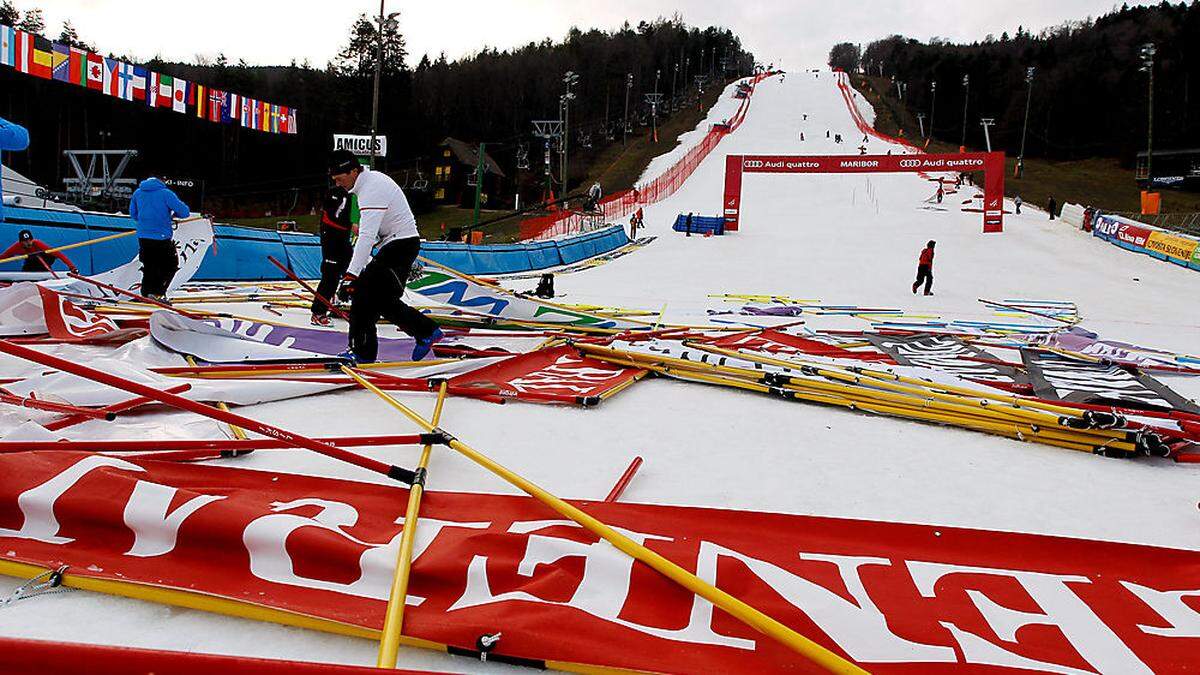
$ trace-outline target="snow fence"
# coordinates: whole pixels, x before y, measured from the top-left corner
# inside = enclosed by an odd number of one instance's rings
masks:
[[[1100,238],[1127,250],[1143,253],[1152,257],[1195,270],[1200,271],[1200,238],[1189,236],[1155,227],[1120,216],[1103,214],[1097,216],[1094,221],[1092,231],[1093,236]]]

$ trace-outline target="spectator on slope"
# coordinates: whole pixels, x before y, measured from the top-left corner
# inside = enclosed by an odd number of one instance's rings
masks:
[[[1021,208],[1023,201],[1020,195],[1016,195],[1013,201],[1015,209],[1015,214],[1018,215],[1021,213]]]
[[[936,194],[936,201],[939,205],[943,202],[944,194],[944,189],[940,181],[939,182]]]
[[[692,232],[693,213],[689,213],[686,217],[685,222],[685,228],[686,236],[690,237]]]
[[[62,261],[72,273],[78,273],[78,269],[66,255],[58,251],[51,251],[49,246],[40,240],[34,238],[30,230],[24,229],[18,233],[18,241],[0,254],[0,258],[7,258],[11,256],[23,255],[27,256],[24,260],[21,271],[26,272],[43,272],[50,271],[55,258]]]
[[[0,159],[2,159],[3,151],[17,151],[26,149],[29,144],[29,136],[27,130],[21,126],[0,118]],[[0,182],[0,223],[4,222],[4,216],[2,202],[2,182]]]
[[[381,316],[417,340],[411,357],[415,361],[423,359],[444,334],[433,320],[404,303],[402,297],[414,263],[420,251],[420,239],[414,215],[401,188],[384,173],[364,168],[348,150],[337,150],[331,157],[329,173],[335,184],[357,197],[360,215],[359,235],[338,293],[339,298],[351,300],[349,335],[349,349],[341,355],[357,362],[375,362],[378,352],[377,323]]]
[[[932,272],[935,244],[935,240],[930,240],[920,254],[918,264],[916,280],[912,286],[912,293],[916,294],[918,288],[924,281],[924,295],[928,296],[932,295],[933,272]]]
[[[1054,220],[1056,215],[1056,211],[1057,203],[1055,198],[1052,194],[1049,198],[1048,203],[1049,220]]]
[[[142,182],[132,195],[129,208],[130,217],[135,221],[139,246],[139,259],[142,264],[142,276],[141,293],[147,297],[161,302],[166,300],[166,294],[171,281],[178,269],[178,258],[173,236],[174,220],[191,216],[190,210],[169,187],[156,177],[149,177]]]
[[[636,237],[636,231],[638,226],[637,217],[637,213],[630,214],[630,233],[629,237],[632,242]]]
[[[322,207],[319,231],[322,251],[321,278],[316,290],[317,295],[329,301],[333,300],[338,284],[346,270],[354,251],[352,237],[358,219],[354,201],[351,195],[340,187],[334,186],[327,192]],[[311,306],[311,324],[321,326],[328,326],[332,323],[328,315],[328,307],[315,297]]]
[[[592,186],[588,189],[587,197],[584,204],[584,212],[593,212],[598,210],[599,202],[602,196],[602,190],[599,182],[594,182]]]

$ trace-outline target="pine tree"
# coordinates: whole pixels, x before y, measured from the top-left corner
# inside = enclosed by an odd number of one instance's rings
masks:
[[[45,30],[45,23],[41,8],[35,8],[26,11],[20,22],[16,27],[29,33],[38,34],[42,34]]]
[[[11,26],[17,26],[21,20],[21,13],[15,6],[11,0],[4,0],[0,5],[0,24]]]

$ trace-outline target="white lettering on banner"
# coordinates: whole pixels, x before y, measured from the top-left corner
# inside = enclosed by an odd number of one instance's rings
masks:
[[[509,385],[519,392],[555,390],[565,390],[581,395],[593,390],[599,384],[623,377],[625,371],[584,367],[576,365],[583,363],[582,359],[564,355],[558,358],[553,364],[509,381]]]
[[[54,512],[54,505],[60,497],[91,471],[104,467],[143,472],[143,468],[120,459],[95,455],[82,459],[44,483],[23,492],[17,497],[17,504],[23,516],[23,524],[19,530],[0,528],[0,537],[13,537],[33,540],[51,544],[66,544],[72,542],[73,538],[57,536],[60,526]]]
[[[1008,577],[1017,581],[1043,612],[1025,612],[1001,606],[977,590],[966,590],[967,596],[999,638],[1010,643],[1015,643],[1017,630],[1026,625],[1042,625],[1056,627],[1085,661],[1102,673],[1151,673],[1150,669],[1121,641],[1069,587],[1067,583],[1090,583],[1088,577],[911,561],[906,564],[916,586],[923,597],[936,598],[935,586],[940,579],[953,574],[970,574]],[[964,630],[949,622],[941,622],[953,635],[962,649],[965,660],[969,663],[1074,674],[1088,672],[1057,664],[1032,660],[1009,651],[980,636]]]
[[[891,565],[887,559],[872,557],[800,553],[800,559],[826,562],[836,565],[846,588],[855,602],[849,602],[833,591],[772,564],[708,542],[701,542],[701,565],[715,569],[717,558],[723,555],[740,561],[789,603],[807,614],[826,634],[855,660],[879,663],[905,663],[910,662],[953,663],[957,660],[953,648],[910,641],[895,634],[888,627],[886,618],[871,599],[861,580],[859,568],[866,565]]]
[[[1120,584],[1135,595],[1171,625],[1166,628],[1142,625],[1137,626],[1146,634],[1175,638],[1200,638],[1200,613],[1189,606],[1183,601],[1184,597],[1200,598],[1200,589],[1177,591],[1160,591],[1122,580]]]
[[[124,522],[135,534],[133,546],[124,554],[137,557],[150,557],[166,554],[175,548],[179,528],[185,519],[205,505],[226,498],[222,496],[199,494],[178,507],[168,515],[169,506],[178,492],[177,488],[143,480],[138,480],[123,513]]]
[[[306,498],[283,503],[275,502],[270,506],[275,513],[261,516],[248,524],[243,534],[243,541],[250,556],[250,572],[265,581],[382,600],[388,599],[402,530],[385,544],[362,541],[345,532],[343,528],[354,526],[358,520],[358,511],[349,504],[316,498]],[[359,577],[350,584],[298,576],[287,548],[287,536],[304,527],[315,527],[335,534],[364,548],[359,558]],[[491,523],[481,522],[449,522],[423,517],[415,538],[413,560],[417,560],[445,527],[484,529]],[[321,510],[313,517],[301,516],[281,512],[305,506],[317,506]],[[419,605],[425,599],[410,595],[405,604]],[[403,522],[402,516],[396,522]]]
[[[477,555],[471,560],[467,573],[467,583],[464,592],[447,611],[451,611],[506,601],[525,601],[557,606],[573,607],[602,620],[660,638],[696,644],[720,645],[750,650],[754,648],[754,641],[714,633],[712,626],[713,605],[701,599],[694,605],[687,625],[681,629],[668,629],[631,622],[618,616],[628,599],[634,560],[602,540],[592,543],[581,542],[559,536],[529,534],[526,551],[518,567],[518,573],[531,578],[539,565],[555,563],[565,558],[581,558],[584,562],[583,575],[571,598],[565,602],[545,599],[524,591],[515,591],[493,594],[487,574],[488,557]],[[580,528],[575,522],[549,520],[514,523],[508,530],[512,533],[528,533],[552,527]],[[613,528],[641,545],[651,538],[670,542],[670,538]],[[711,583],[715,578],[715,559],[709,569],[701,563],[696,574]]]
[[[838,162],[838,166],[842,168],[878,168],[880,165],[879,161],[875,160],[843,160]]]

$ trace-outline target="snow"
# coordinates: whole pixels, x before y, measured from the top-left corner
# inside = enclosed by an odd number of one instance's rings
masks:
[[[646,462],[623,496],[625,501],[835,516],[1027,532],[1200,549],[1196,504],[1200,467],[1161,460],[1120,461],[963,431],[857,414],[691,383],[650,378],[593,410],[516,403],[502,406],[454,397],[447,402],[442,425],[458,437],[551,491],[566,498],[601,498],[636,454]],[[1021,216],[1005,215],[1005,233],[982,235],[981,214],[956,210],[966,191],[946,197],[946,212],[924,209],[936,186],[917,175],[827,176],[746,176],[741,231],[722,237],[686,237],[669,229],[677,213],[719,214],[726,153],[855,154],[861,140],[829,73],[770,78],[758,85],[746,122],[720,145],[675,196],[645,209],[646,234],[659,238],[646,248],[591,269],[557,277],[556,286],[568,301],[666,310],[667,320],[699,321],[708,308],[734,309],[709,293],[770,293],[847,304],[897,307],[953,319],[995,319],[976,299],[1031,298],[1075,301],[1087,327],[1107,338],[1192,353],[1200,343],[1200,325],[1187,303],[1200,289],[1200,274],[1113,247],[1027,206]],[[31,637],[361,664],[374,663],[374,643],[75,591],[31,600],[6,608],[3,634]],[[366,391],[343,392],[239,408],[241,413],[303,434],[412,433],[413,427]],[[286,450],[222,461],[226,465],[375,481],[375,475],[310,453]],[[514,493],[514,489],[449,450],[434,455],[428,489]],[[917,254],[928,238],[938,240],[933,297],[911,295]],[[497,670],[431,652],[402,650],[401,665],[411,668]],[[729,90],[696,133],[685,134],[670,155],[681,155],[709,126],[736,109]],[[418,450],[358,449],[365,454],[407,466],[415,463]],[[179,426],[189,418],[175,413],[140,415],[137,422]],[[1186,397],[1200,395],[1200,383],[1183,378],[1163,378]],[[430,394],[400,395],[420,411],[433,408]],[[889,146],[872,138],[868,151],[883,154]],[[840,146],[825,138],[826,129],[847,139]],[[0,592],[11,592],[20,582],[3,579]],[[288,318],[298,324],[308,318],[298,310]],[[663,168],[673,161],[664,155],[653,166]]]

